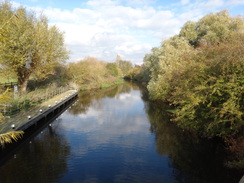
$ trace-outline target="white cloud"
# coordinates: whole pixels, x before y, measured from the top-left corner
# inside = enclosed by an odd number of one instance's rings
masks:
[[[115,1],[109,0],[88,0],[87,5],[93,7],[99,7],[97,8],[101,7],[116,6],[118,3],[118,1],[114,0]]]
[[[184,5],[189,3],[191,1],[189,0],[181,0],[181,4],[183,4]]]
[[[114,61],[117,54],[118,54],[125,60],[129,60],[135,63],[142,63],[142,60],[145,54],[149,52],[152,47],[159,46],[161,40],[177,34],[185,22],[189,20],[193,20],[196,21],[207,13],[219,11],[221,9],[228,8],[228,6],[236,6],[244,4],[244,0],[204,0],[200,1],[196,0],[182,0],[177,4],[169,4],[168,8],[163,5],[161,6],[160,2],[155,0],[88,0],[83,7],[77,7],[70,10],[62,9],[55,7],[48,7],[44,9],[39,7],[32,7],[35,11],[44,13],[49,19],[52,24],[56,24],[60,29],[65,32],[65,42],[72,53],[70,57],[70,61],[74,61],[89,56],[93,56],[106,61]]]
[[[35,11],[42,12],[47,16],[52,23],[57,25],[61,30],[65,32],[65,39],[69,49],[71,50],[71,62],[89,56],[99,57],[101,59],[108,61],[114,61],[117,54],[121,55],[122,59],[131,60],[132,62],[137,64],[142,63],[142,59],[146,53],[150,50],[152,46],[150,42],[144,43],[142,38],[144,33],[143,31],[151,31],[154,41],[159,38],[155,38],[155,30],[165,28],[174,22],[176,20],[169,20],[175,15],[169,11],[158,11],[151,7],[135,8],[118,5],[119,1],[115,1],[105,0],[101,1],[91,0],[86,3],[91,9],[84,9],[76,8],[71,11],[54,8],[49,7],[43,10],[38,7],[35,7]],[[139,3],[134,0],[134,4]],[[160,20],[163,16],[165,20]],[[134,35],[130,34],[134,31]],[[171,32],[170,30],[167,35]]]
[[[244,5],[244,0],[228,0],[227,2],[228,4],[233,6],[233,5],[237,6],[235,5]]]
[[[156,0],[123,0],[125,1],[127,5],[132,6],[145,6],[150,5],[158,1]]]

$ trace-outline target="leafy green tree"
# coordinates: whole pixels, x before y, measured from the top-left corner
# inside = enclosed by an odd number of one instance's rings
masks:
[[[192,22],[187,22],[183,27],[180,34],[165,40],[160,48],[154,48],[152,53],[144,57],[144,64],[150,69],[151,77],[148,87],[151,98],[170,102],[176,109],[174,112],[174,119],[178,125],[185,129],[197,132],[204,136],[211,137],[218,136],[223,138],[240,133],[244,129],[243,115],[244,107],[243,90],[244,64],[243,60],[244,54],[243,46],[244,38],[243,32],[244,28],[244,21],[239,17],[231,18],[227,11],[220,11],[219,13],[206,15],[196,23]]]
[[[197,22],[188,21],[182,28],[179,35],[182,37],[184,37],[188,40],[191,45],[195,46],[195,47],[200,45],[201,44],[209,45],[218,44],[221,42],[226,41],[230,39],[230,35],[234,32],[238,32],[243,29],[244,24],[242,18],[240,17],[231,17],[226,9],[221,11],[215,14],[211,13],[207,15],[202,18]]]
[[[152,100],[153,99],[158,99],[165,100],[167,97],[172,88],[170,82],[169,82],[172,76],[171,73],[177,67],[181,64],[182,58],[182,54],[188,54],[188,53],[191,49],[191,47],[186,39],[178,36],[174,36],[168,40],[165,40],[160,48],[155,50],[157,52],[154,52],[158,58],[157,59],[153,59],[153,61],[150,65],[151,77],[151,79],[148,85],[148,89],[151,95]]]
[[[88,82],[88,78],[87,78],[89,74],[88,66],[88,62],[82,61],[80,61],[76,63],[69,63],[67,67],[68,72],[68,76],[71,80],[72,81],[79,84],[84,84]]]
[[[197,44],[197,37],[198,39],[197,30],[197,26],[196,22],[190,21],[189,21],[185,23],[181,30],[179,35],[187,39],[191,45],[192,45],[196,46]]]
[[[21,92],[25,92],[29,78],[34,73],[38,73],[44,77],[52,72],[55,62],[60,62],[65,61],[68,57],[68,53],[64,45],[63,33],[59,31],[57,27],[48,25],[48,21],[46,17],[42,16],[37,17],[34,13],[28,11],[23,7],[19,7],[15,9],[12,6],[9,2],[2,2],[0,5],[0,46],[1,50],[0,55],[0,63],[2,63],[13,70],[17,76],[18,80],[19,87]]]
[[[172,73],[171,85],[173,89],[168,99],[174,104],[177,110],[175,114],[177,123],[183,128],[196,131],[201,134],[208,137],[219,136],[224,138],[229,135],[233,135],[238,133],[243,130],[244,126],[243,117],[244,119],[244,87],[244,67],[243,56],[244,50],[242,45],[244,40],[244,35],[242,34],[234,38],[231,42],[222,43],[218,45],[204,48],[200,52],[194,53],[190,57],[185,57],[184,64]]]
[[[117,60],[116,62],[118,66],[118,69],[119,67],[122,72],[122,75],[125,76],[129,70],[133,68],[132,63],[130,61],[122,60]]]
[[[118,68],[116,64],[117,63],[107,63],[106,65],[107,71],[107,75],[109,75],[117,77],[119,73]]]

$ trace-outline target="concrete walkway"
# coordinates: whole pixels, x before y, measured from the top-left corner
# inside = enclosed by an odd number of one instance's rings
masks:
[[[59,104],[61,102],[67,98],[71,95],[77,92],[76,90],[70,90],[68,91],[63,93],[55,96],[52,98],[38,105],[27,110],[22,111],[13,117],[11,118],[5,118],[3,122],[0,123],[0,134],[15,130],[16,129],[17,129],[25,124],[31,119],[35,117],[49,109],[49,108]],[[13,128],[14,125],[14,130]]]

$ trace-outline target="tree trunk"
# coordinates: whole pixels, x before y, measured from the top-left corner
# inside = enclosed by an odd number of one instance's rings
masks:
[[[25,94],[27,90],[27,86],[29,78],[28,74],[27,76],[21,77],[23,78],[18,78],[18,80],[19,90],[20,94]]]

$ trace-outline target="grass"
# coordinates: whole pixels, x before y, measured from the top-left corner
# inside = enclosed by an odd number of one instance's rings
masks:
[[[117,80],[113,82],[106,82],[102,83],[100,88],[104,89],[112,86],[117,85],[124,83],[124,80],[120,79]]]
[[[14,99],[14,98],[7,102],[9,103],[3,103],[9,107],[5,108],[8,111],[3,115],[7,116],[11,116],[16,114],[22,110],[26,110],[28,109],[44,102],[55,96],[65,92],[72,88],[68,87],[58,87],[54,85],[50,85],[49,87],[43,88],[37,88],[34,90],[29,92],[24,95],[17,97],[19,98]],[[11,92],[10,95],[13,96],[13,92]],[[12,107],[8,106],[11,105]]]
[[[2,123],[0,123],[0,134],[2,133],[6,133],[10,131],[11,131],[11,124],[15,124],[16,129],[17,128],[29,121],[28,116],[31,116],[32,119],[40,114],[40,108],[44,112],[49,109],[49,104],[50,106],[54,106],[56,105],[68,96],[75,93],[75,90],[70,90],[63,93],[57,95],[45,101],[41,102],[42,103],[34,106],[33,106],[27,110],[23,110],[14,116],[7,118],[4,119]]]
[[[0,83],[4,83],[17,82],[17,79],[16,78],[7,76],[3,73],[1,73],[0,76]]]

